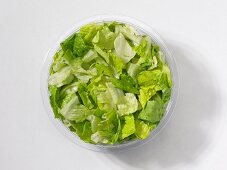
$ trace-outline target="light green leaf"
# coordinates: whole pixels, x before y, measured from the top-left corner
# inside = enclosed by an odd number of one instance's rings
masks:
[[[142,37],[133,27],[128,25],[124,25],[124,26],[119,25],[116,27],[118,27],[117,29],[125,36],[136,44],[139,44],[142,38]]]
[[[138,118],[144,120],[148,121],[152,123],[156,123],[160,121],[163,115],[164,110],[162,101],[161,101],[160,97],[156,97],[154,100],[148,101],[146,106],[139,114]]]
[[[135,129],[134,116],[132,115],[128,115],[124,117],[125,122],[122,128],[122,139],[123,139],[135,133]]]
[[[151,126],[143,121],[136,119],[135,122],[135,127],[136,131],[135,133],[138,138],[142,139],[146,139],[149,135],[151,130],[152,130],[157,126],[154,124]]]
[[[97,53],[102,57],[103,57],[103,59],[107,62],[105,63],[109,63],[109,57],[108,53],[107,53],[100,48],[99,46],[95,45],[94,44],[94,48]]]
[[[143,108],[144,108],[147,102],[150,98],[156,94],[156,90],[154,85],[150,85],[150,86],[141,87],[140,91],[139,100]]]
[[[120,116],[127,115],[128,115],[137,111],[138,107],[138,103],[136,98],[134,94],[132,93],[126,93],[124,99],[123,97],[121,103],[117,105],[118,112]]]
[[[103,30],[98,31],[96,35],[93,39],[92,42],[98,46],[102,49],[106,49],[108,50],[113,49],[114,45],[115,35],[113,32],[111,32],[107,26],[105,26],[101,29]]]
[[[63,68],[60,71],[55,73],[50,76],[48,81],[49,85],[54,85],[58,87],[60,87],[66,84],[68,84],[72,81],[74,77],[71,73],[71,67],[67,66]]]
[[[80,33],[81,35],[87,43],[91,43],[92,40],[97,33],[98,31],[102,29],[103,25],[102,23],[98,24],[100,23],[91,23],[89,24],[88,24],[84,26],[83,25],[80,29]]]
[[[118,57],[119,57],[126,63],[128,63],[135,55],[136,54],[134,50],[133,52],[133,50],[127,41],[121,33],[116,37],[116,38],[114,42],[114,45],[115,51]]]

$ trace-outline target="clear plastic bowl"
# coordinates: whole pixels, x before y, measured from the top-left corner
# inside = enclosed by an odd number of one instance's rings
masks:
[[[120,16],[103,15],[101,16],[97,16],[90,18],[84,20],[75,25],[66,32],[47,53],[43,66],[41,74],[41,92],[44,105],[49,118],[55,126],[60,132],[74,143],[82,147],[95,151],[107,152],[127,150],[136,147],[140,146],[144,144],[154,138],[166,124],[170,118],[173,112],[174,107],[176,103],[178,91],[178,74],[175,62],[170,52],[163,41],[160,37],[152,28],[145,24],[135,19],[129,18],[130,17]],[[172,88],[171,97],[168,105],[162,119],[156,128],[152,131],[147,139],[143,140],[139,140],[129,141],[121,144],[107,145],[97,145],[86,143],[80,139],[77,135],[72,132],[59,120],[54,118],[54,114],[51,107],[49,99],[48,84],[49,70],[55,53],[60,47],[60,43],[75,32],[79,31],[80,27],[86,24],[93,22],[109,22],[111,21],[115,21],[128,24],[132,26],[137,29],[137,31],[143,34],[150,36],[151,40],[155,43],[160,46],[161,49],[165,56],[165,60],[170,68],[173,84]]]

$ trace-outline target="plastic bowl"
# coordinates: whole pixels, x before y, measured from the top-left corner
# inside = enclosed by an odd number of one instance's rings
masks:
[[[165,44],[160,37],[152,28],[141,22],[137,20],[128,17],[120,16],[116,16],[107,15],[103,16],[97,16],[90,18],[84,20],[75,25],[66,32],[47,53],[43,66],[41,74],[41,92],[44,105],[49,118],[55,126],[60,132],[74,143],[82,147],[95,151],[107,152],[127,150],[136,147],[140,146],[151,140],[155,136],[160,132],[160,131],[166,124],[170,118],[173,112],[174,107],[176,103],[178,91],[178,74],[176,66],[174,59]],[[173,84],[172,88],[171,97],[168,105],[162,119],[156,128],[152,131],[147,139],[143,140],[139,140],[129,141],[121,144],[107,145],[100,145],[102,144],[97,145],[86,143],[80,139],[77,135],[72,132],[59,120],[54,118],[54,114],[51,107],[49,100],[48,84],[49,70],[51,64],[55,53],[60,47],[60,43],[75,32],[79,31],[80,27],[86,24],[93,22],[109,22],[111,21],[115,21],[128,24],[132,26],[137,29],[137,31],[141,33],[149,36],[153,42],[157,44],[161,49],[164,54],[166,62],[170,68]]]

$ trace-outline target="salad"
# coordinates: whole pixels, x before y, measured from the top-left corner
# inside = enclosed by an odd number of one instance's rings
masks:
[[[55,54],[50,69],[50,73],[48,81],[48,86],[50,97],[50,103],[52,107],[55,118],[60,119],[65,126],[71,131],[79,136],[81,140],[88,143],[113,145],[136,139],[143,140],[147,138],[151,132],[156,128],[163,116],[166,108],[170,99],[172,82],[170,69],[166,63],[162,52],[157,44],[153,43],[149,36],[141,34],[133,27],[124,23],[114,22],[103,22],[99,23],[92,23],[82,26],[78,32],[76,32],[61,43],[59,49]]]

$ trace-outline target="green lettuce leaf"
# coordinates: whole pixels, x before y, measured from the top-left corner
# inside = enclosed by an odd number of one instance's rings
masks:
[[[138,107],[138,102],[134,94],[132,93],[126,93],[124,97],[122,97],[122,99],[121,103],[117,105],[117,109],[120,116],[127,115],[131,114],[137,111]]]
[[[137,81],[137,75],[142,71],[144,71],[143,67],[141,65],[132,63],[129,63],[128,66],[127,71],[128,75],[130,75],[133,79],[136,83]]]
[[[119,78],[120,74],[122,74],[122,70],[124,69],[124,66],[125,68],[123,60],[115,55],[114,53],[110,53],[110,65],[112,68],[114,72],[114,76],[117,78]]]
[[[109,57],[108,53],[107,53],[100,48],[99,46],[95,45],[94,46],[94,50],[107,62],[105,63],[109,63]]]
[[[144,108],[149,99],[156,94],[156,90],[154,85],[150,85],[150,86],[141,87],[140,91],[138,92],[140,92],[139,99],[140,102],[142,107]]]
[[[83,39],[80,34],[75,34],[75,36],[73,50],[74,55],[78,56],[79,57],[83,56],[88,50],[88,47],[85,43]]]
[[[114,73],[111,67],[105,66],[107,65],[97,63],[95,66],[99,76],[100,75],[102,74],[105,75],[112,77],[110,76],[113,76]]]
[[[152,131],[156,126],[156,124],[149,125],[149,124],[144,122],[144,121],[137,119],[135,121],[135,129],[136,129],[135,133],[137,137],[141,139],[146,139],[149,135],[151,130]]]
[[[87,121],[88,119],[91,123],[91,127],[92,133],[93,133],[97,132],[99,123],[101,122],[101,119],[98,117],[94,115],[91,115],[87,117]]]
[[[49,85],[60,87],[66,84],[67,84],[71,83],[74,78],[74,77],[71,73],[71,67],[67,66],[63,68],[60,71],[55,73],[50,76],[48,81]]]
[[[78,93],[83,103],[88,109],[92,109],[94,106],[92,103],[89,93],[87,92],[87,88],[86,84],[82,83],[80,85],[79,83],[78,89]]]
[[[102,49],[106,49],[108,50],[113,49],[114,45],[115,35],[114,33],[110,31],[108,27],[105,26],[101,29],[103,30],[98,31],[96,35],[93,39],[92,42]]]
[[[87,109],[84,105],[81,105],[77,96],[78,95],[72,94],[69,99],[68,98],[66,102],[63,101],[62,107],[60,111],[64,118],[71,121],[75,121],[76,123],[81,122],[83,122],[89,115],[93,114],[93,110],[91,110]]]
[[[63,51],[64,52],[68,51],[68,50],[72,52],[73,52],[74,42],[74,38],[75,40],[76,33],[70,36],[60,44]]]
[[[97,58],[98,56],[96,51],[95,53],[95,51],[90,49],[84,56],[82,59],[82,60],[84,63],[88,63]]]
[[[61,118],[62,120],[62,116],[60,112],[59,103],[60,97],[59,92],[60,92],[59,88],[58,88],[55,86],[49,86],[50,98],[49,96],[50,100],[50,103],[52,107],[55,117],[56,118]]]
[[[136,54],[122,34],[120,33],[116,38],[114,42],[114,45],[115,51],[118,57],[119,57],[125,62],[123,63],[128,63],[135,55]]]
[[[65,60],[64,60],[63,56],[64,54],[62,50],[60,50],[55,53],[53,62],[51,66],[50,73],[51,74],[52,74],[59,71],[64,67],[66,66]]]
[[[94,143],[93,142],[91,139],[92,132],[91,123],[88,121],[83,121],[85,122],[76,123],[72,122],[74,123],[71,123],[71,125],[76,132],[79,137],[86,142]]]
[[[156,123],[160,121],[163,115],[164,107],[163,109],[163,104],[160,98],[160,97],[157,96],[157,97],[150,101],[148,101],[146,106],[139,114],[138,118],[144,120],[148,121],[152,123]]]
[[[82,37],[83,37],[86,42],[86,43],[90,43],[91,45],[92,40],[99,30],[101,30],[103,26],[103,24],[91,23],[92,24],[88,24],[86,25],[81,27],[80,29],[80,33]]]
[[[122,128],[122,139],[123,139],[135,133],[135,129],[134,116],[132,115],[126,115],[128,116],[124,116],[124,120],[125,122]]]
[[[98,144],[96,143],[108,144],[106,143],[111,143],[112,138],[113,134],[108,131],[97,131],[97,132],[92,134],[91,136],[91,140],[95,143]]]
[[[121,74],[119,79],[113,78],[111,80],[114,85],[118,88],[123,90],[127,92],[138,94],[139,94],[139,89],[138,91],[137,85],[132,78],[133,77],[128,76],[130,75],[125,74]]]
[[[120,32],[125,36],[136,44],[139,44],[142,38],[142,37],[133,27],[128,25],[123,25],[123,26],[121,25],[116,26],[118,27],[117,30],[118,28]]]
[[[66,95],[76,93],[78,90],[78,84],[80,83],[76,82],[72,82],[72,83],[66,85],[61,88],[60,92],[60,96],[61,96],[65,97]]]

